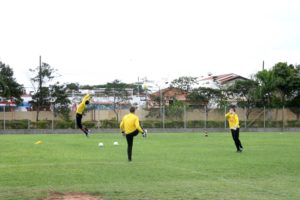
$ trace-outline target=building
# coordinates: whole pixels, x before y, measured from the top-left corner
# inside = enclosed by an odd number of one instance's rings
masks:
[[[0,112],[3,112],[4,110],[8,111],[12,111],[15,110],[16,106],[16,102],[15,102],[14,98],[6,98],[0,97],[0,108],[1,106]]]
[[[230,74],[214,75],[209,75],[208,77],[200,79],[199,84],[200,87],[207,87],[216,89],[221,88],[226,88],[232,85],[238,80],[248,80],[248,79],[244,77],[233,73],[228,73]]]
[[[185,91],[181,89],[172,87],[167,87],[169,88],[162,89],[151,94],[150,95],[149,101],[147,102],[147,106],[150,108],[156,108],[160,107],[160,104],[166,105],[167,106],[172,104],[174,100],[174,99],[185,102],[187,101],[187,97],[188,93]],[[161,100],[163,101],[160,101]]]

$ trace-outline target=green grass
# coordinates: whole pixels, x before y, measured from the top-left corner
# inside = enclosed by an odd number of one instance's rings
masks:
[[[235,148],[229,133],[211,133],[208,138],[198,133],[182,133],[180,134],[150,134],[148,138],[144,140],[141,136],[135,137],[133,153],[133,162],[128,163],[126,152],[126,140],[118,134],[96,134],[86,139],[84,135],[75,134],[71,135],[0,135],[0,199],[23,200],[42,199],[52,192],[83,192],[101,196],[105,199],[131,199],[135,200],[148,199],[160,199],[164,200],[173,199],[241,199],[245,200],[252,199],[266,200],[273,199],[300,199],[300,133],[241,133],[241,140],[245,148],[244,152],[240,154],[235,152]],[[103,142],[106,146],[100,150],[97,142]],[[38,145],[33,143],[41,139],[45,143]],[[121,145],[117,146],[112,145],[115,140]]]

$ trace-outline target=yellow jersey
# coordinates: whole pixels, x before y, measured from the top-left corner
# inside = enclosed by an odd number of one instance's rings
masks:
[[[120,127],[121,131],[126,132],[124,133],[129,134],[135,131],[136,130],[137,130],[142,133],[143,131],[141,127],[140,126],[139,120],[138,116],[134,115],[136,114],[130,113],[126,115],[125,115],[122,120],[120,124]]]
[[[76,113],[81,114],[83,113],[86,106],[86,101],[90,100],[91,98],[92,97],[88,94],[84,96],[80,104],[79,104],[77,108]]]
[[[226,120],[227,119],[229,123],[229,128],[231,129],[240,128],[239,123],[239,119],[237,114],[236,113],[232,114],[229,112],[225,115]]]

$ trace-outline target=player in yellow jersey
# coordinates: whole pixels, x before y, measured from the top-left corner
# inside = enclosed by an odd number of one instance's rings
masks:
[[[138,116],[136,115],[135,114],[135,107],[131,107],[130,109],[130,113],[124,116],[120,124],[120,128],[122,133],[125,134],[128,146],[127,147],[128,161],[132,161],[132,153],[133,141],[134,137],[138,135],[138,133],[142,133],[144,138],[145,136],[146,138],[146,131],[142,128],[141,128]]]
[[[239,128],[240,128],[239,124],[239,120],[238,116],[235,111],[236,111],[234,107],[233,106],[225,116],[229,123],[229,128],[231,129],[232,137],[235,143],[236,149],[237,147],[237,152],[239,152],[239,153],[243,151],[243,147],[240,140],[239,139]]]
[[[85,127],[82,126],[82,116],[84,111],[86,107],[90,102],[89,102],[91,98],[92,97],[88,94],[84,96],[81,102],[78,106],[76,112],[76,119],[77,127],[83,131],[88,138],[88,136],[90,131]]]

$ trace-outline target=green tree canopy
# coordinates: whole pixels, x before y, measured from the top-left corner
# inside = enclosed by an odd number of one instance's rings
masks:
[[[198,84],[198,78],[196,77],[184,76],[182,76],[178,78],[173,80],[171,83],[171,87],[174,87],[179,88],[185,91],[190,92],[192,90],[193,86],[194,86]]]
[[[259,94],[259,85],[257,81],[253,80],[249,79],[251,80],[239,80],[234,83],[234,84],[227,88],[226,92],[229,99],[233,99],[237,101],[237,106],[246,109],[246,114],[247,118],[248,118],[253,108],[254,108],[260,105],[260,98],[261,98]]]
[[[35,107],[37,112],[36,121],[40,120],[39,119],[39,113],[41,109],[49,109],[50,104],[50,100],[49,95],[50,97],[50,92],[48,84],[57,76],[55,73],[57,70],[52,67],[48,64],[47,63],[43,63],[39,66],[33,69],[29,69],[29,70],[32,74],[33,77],[31,79],[33,87],[34,85],[35,93],[32,97],[32,101],[33,107]]]
[[[128,84],[124,83],[119,80],[115,80],[112,82],[110,82],[106,84],[105,92],[104,90],[105,95],[109,96],[113,98],[113,110],[116,116],[117,121],[119,121],[119,114],[118,112],[120,108],[120,104],[123,103],[125,103],[129,101],[130,97],[131,94],[129,93],[128,88],[127,89]]]
[[[70,110],[69,106],[71,102],[70,101],[68,98],[67,92],[67,86],[65,85],[59,85],[59,83],[55,84],[50,86],[50,100],[53,107],[53,110],[55,114],[61,116],[64,120],[69,121],[70,119]]]
[[[14,98],[17,104],[21,103],[22,101],[21,95],[24,93],[24,89],[23,85],[19,84],[14,77],[14,73],[11,67],[0,61],[0,96],[6,98]]]
[[[256,80],[259,84],[259,93],[264,104],[265,105],[273,107],[279,107],[284,106],[289,104],[288,102],[293,100],[298,94],[300,86],[300,79],[299,66],[289,65],[286,63],[280,62],[276,64],[269,70],[264,70],[257,72],[255,76]]]

